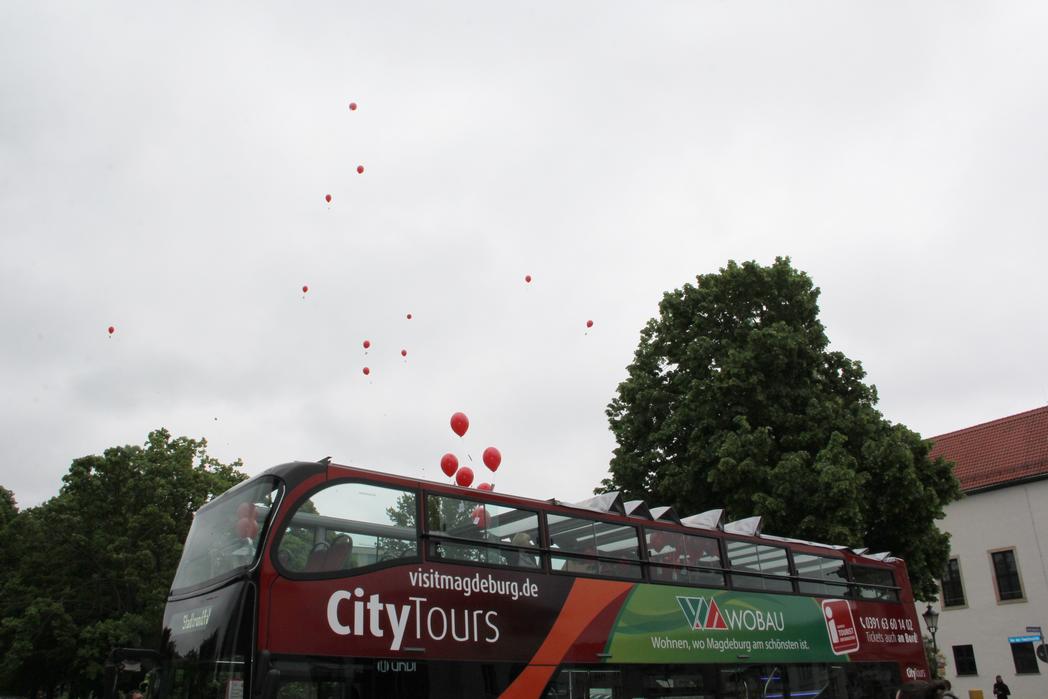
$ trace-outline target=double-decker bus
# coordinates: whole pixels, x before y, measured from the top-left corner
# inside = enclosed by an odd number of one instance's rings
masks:
[[[806,697],[892,697],[901,683],[930,677],[904,562],[892,556],[766,535],[757,518],[725,523],[719,510],[681,518],[670,507],[652,507],[608,493],[577,504],[528,499],[336,465],[326,461],[284,464],[242,483],[201,508],[194,519],[166,607],[163,649],[149,696],[184,699],[348,699],[423,698],[582,699]]]

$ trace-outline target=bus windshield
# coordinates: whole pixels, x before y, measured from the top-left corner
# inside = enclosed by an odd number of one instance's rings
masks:
[[[198,511],[191,526],[172,586],[173,591],[195,587],[225,576],[237,569],[251,566],[255,561],[273,503],[278,493],[278,484],[275,478],[262,478],[247,483],[226,493]]]

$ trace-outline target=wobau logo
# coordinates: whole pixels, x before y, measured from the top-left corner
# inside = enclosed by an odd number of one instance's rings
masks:
[[[677,600],[688,623],[694,630],[730,630],[763,631],[770,630],[782,632],[785,628],[784,613],[759,609],[740,609],[727,608],[722,612],[714,597],[686,597],[678,596]]]
[[[388,630],[391,640],[389,650],[400,650],[405,639],[412,631],[414,640],[444,641],[450,634],[450,640],[458,642],[477,642],[494,643],[499,640],[500,632],[496,624],[498,612],[481,609],[446,609],[428,603],[427,597],[409,597],[410,604],[383,603],[379,594],[371,594],[365,599],[365,589],[358,587],[352,591],[340,590],[333,593],[327,603],[327,623],[334,633],[343,636],[370,636],[374,638],[385,638]],[[344,603],[351,603],[348,613],[340,614]]]

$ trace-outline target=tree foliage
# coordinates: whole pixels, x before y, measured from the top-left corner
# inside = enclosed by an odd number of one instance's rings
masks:
[[[0,541],[0,688],[29,693],[65,686],[73,697],[99,693],[104,660],[112,647],[158,647],[164,604],[195,509],[245,478],[237,462],[227,466],[206,454],[206,440],[174,438],[164,429],[150,433],[145,445],[108,448],[101,456],[86,456],[73,461],[58,495],[40,506],[23,510],[7,518],[8,509],[14,509],[14,499],[0,492]]]
[[[892,551],[906,560],[915,591],[921,598],[935,598],[936,582],[948,558],[948,536],[935,527],[945,505],[960,496],[949,462],[928,459],[930,446],[905,426],[888,422],[876,409],[876,387],[865,384],[862,364],[828,348],[829,342],[819,318],[818,292],[808,275],[794,269],[786,257],[769,266],[731,262],[717,274],[699,275],[696,283],[664,294],[658,317],[647,322],[628,373],[606,411],[618,446],[600,491],[621,490],[627,496],[691,513],[724,506],[732,517],[763,515],[766,531],[799,538]]]

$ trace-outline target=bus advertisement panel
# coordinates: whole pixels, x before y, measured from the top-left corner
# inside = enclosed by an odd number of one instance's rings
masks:
[[[420,657],[431,659],[531,662],[544,643],[542,663],[711,663],[745,661],[762,663],[888,661],[900,663],[909,677],[924,677],[923,645],[911,607],[896,603],[810,597],[542,575],[437,564],[424,566],[404,566],[342,579],[302,581],[275,580],[271,593],[271,607],[265,620],[266,644],[274,653],[329,656]]]

